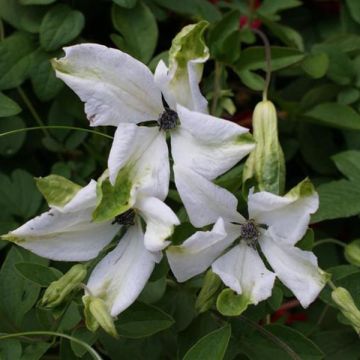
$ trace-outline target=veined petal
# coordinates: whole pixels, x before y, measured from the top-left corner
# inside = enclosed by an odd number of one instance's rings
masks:
[[[244,221],[243,217],[237,212],[237,200],[235,196],[226,190],[214,184],[194,171],[183,166],[175,165],[173,167],[175,179],[175,183],[178,191],[189,217],[191,223],[196,227],[201,227],[215,222],[220,216],[226,221]]]
[[[157,128],[144,127],[140,127],[133,124],[120,124],[116,131],[108,162],[110,182],[114,185],[120,169],[128,168],[130,172],[131,181],[138,191],[145,193],[150,196],[155,196],[162,199],[166,198],[168,191],[170,171],[169,169],[168,150],[164,134],[159,132]]]
[[[85,110],[91,126],[108,125],[116,126],[122,122],[137,123],[149,120],[156,120],[163,110],[160,91],[155,84],[153,76],[149,69],[143,64],[120,50],[108,48],[97,44],[82,44],[64,48],[66,56],[53,62],[57,77],[63,80],[80,98],[85,104]]]
[[[266,224],[269,228],[269,232],[273,233],[275,241],[293,245],[303,237],[307,229],[310,219],[310,215],[316,211],[319,205],[318,195],[309,180],[305,179],[288,193],[282,197],[265,191],[256,193],[249,192],[248,203],[249,217],[254,219],[259,223]]]
[[[240,243],[215,261],[212,266],[212,270],[221,278],[224,283],[234,291],[245,296],[249,304],[256,304],[261,301],[266,299],[271,296],[273,286],[275,279],[275,275],[272,271],[267,270],[257,251],[243,242]]]
[[[169,241],[164,241],[171,236],[174,230],[174,225],[178,225],[180,224],[179,220],[173,211],[163,202],[157,198],[153,197],[145,197],[140,199],[136,202],[135,207],[144,219],[146,223],[146,229],[144,239],[145,248],[150,251],[158,251],[164,249],[169,243]]]
[[[116,316],[132,304],[136,299],[146,284],[154,268],[155,264],[161,260],[161,252],[149,252],[144,246],[144,236],[139,223],[134,226],[130,227],[115,249],[105,256],[94,269],[89,279],[87,286],[93,296],[100,298],[104,301],[110,310],[112,316]]]
[[[175,164],[184,166],[199,173],[207,179],[211,180],[224,173],[232,167],[250,152],[255,147],[248,130],[230,121],[186,109],[187,108],[177,105],[177,111],[180,121],[180,125],[176,130],[172,132],[171,142],[172,146],[172,153]]]
[[[183,282],[203,272],[212,264],[215,259],[223,253],[226,248],[230,246],[233,241],[238,237],[239,229],[238,225],[226,224],[225,226],[223,219],[219,218],[211,231],[198,231],[190,237],[180,246],[170,246],[166,252],[170,267],[176,278],[179,282]]]
[[[76,212],[63,213],[53,209],[29,221],[17,229],[4,236],[5,239],[16,243],[20,246],[29,250],[39,255],[53,260],[68,261],[83,261],[91,259],[97,256],[100,251],[111,241],[119,230],[120,226],[111,224],[111,222],[97,223],[91,223],[91,209]]]
[[[261,249],[270,265],[284,285],[292,291],[304,308],[308,307],[316,298],[326,283],[326,275],[323,271],[319,269],[315,255],[311,252],[302,250],[296,247],[286,244],[282,244],[278,241],[274,241],[271,237],[265,234],[259,241]]]

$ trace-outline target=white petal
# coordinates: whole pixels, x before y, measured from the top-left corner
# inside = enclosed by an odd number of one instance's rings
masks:
[[[302,250],[296,247],[286,244],[282,244],[268,236],[263,236],[259,242],[262,250],[268,262],[284,285],[290,289],[301,303],[303,307],[307,307],[310,303],[314,301],[326,283],[326,278],[324,274],[318,267],[316,256],[311,252]]]
[[[200,93],[199,83],[201,79],[202,71],[199,73],[198,68],[200,63],[206,61],[202,59],[197,59],[193,60],[190,60],[187,65],[187,74],[180,77],[174,77],[174,72],[170,73],[168,68],[163,61],[160,61],[156,68],[154,77],[156,83],[161,90],[168,104],[172,109],[176,109],[176,104],[179,104],[193,110],[204,113],[208,113],[207,106],[207,99]]]
[[[317,193],[315,192],[305,196],[295,197],[286,195],[283,197],[265,191],[256,193],[249,192],[248,203],[249,217],[254,219],[259,223],[269,226],[269,231],[274,233],[276,241],[293,245],[303,237],[308,227],[310,219],[310,215],[317,210],[319,202]]]
[[[74,212],[90,208],[94,208],[96,204],[96,186],[97,184],[95,180],[91,180],[88,185],[79,190],[76,194],[65,206],[61,208],[57,207],[53,207],[60,211],[65,213]]]
[[[155,84],[153,76],[149,69],[143,64],[120,50],[108,48],[97,44],[81,44],[73,46],[64,49],[66,56],[53,62],[57,77],[61,79],[76,93],[85,104],[85,110],[91,126],[108,125],[116,126],[122,122],[138,123],[149,120],[156,120],[163,110],[160,91]]]
[[[91,294],[104,300],[107,305],[111,310],[111,315],[115,316],[127,308],[134,302],[146,284],[154,268],[156,262],[159,262],[161,258],[161,253],[153,253],[148,251],[144,246],[144,238],[140,226],[136,225],[130,227],[115,249],[105,256],[99,264],[94,269],[89,279],[87,286],[91,292]]]
[[[224,218],[225,221],[244,221],[241,215],[237,213],[237,200],[235,196],[226,190],[214,184],[194,171],[179,165],[173,165],[176,186],[178,191],[189,217],[191,223],[196,227],[201,227],[215,222],[220,217]]]
[[[230,246],[233,241],[238,237],[239,227],[235,225],[229,224],[225,225],[223,219],[219,218],[211,231],[198,231],[190,237],[180,246],[170,246],[166,252],[170,267],[176,278],[179,282],[185,281],[196,275],[200,274],[208,268],[218,256],[222,254],[226,248]]]
[[[20,246],[25,248],[39,255],[50,259],[64,261],[83,261],[91,259],[97,256],[100,251],[109,243],[120,229],[119,225],[112,225],[111,222],[99,223],[91,223],[91,217],[92,209],[70,213],[63,213],[53,209],[29,221],[17,229],[9,233],[9,239],[15,242]]]
[[[215,178],[229,170],[252,150],[255,146],[253,142],[246,137],[241,137],[241,135],[247,134],[249,130],[238,125],[230,121],[197,112],[191,111],[181,106],[176,106],[180,121],[180,125],[172,134],[171,140],[174,163],[180,165],[190,168],[210,180]]]
[[[212,267],[213,272],[217,274],[227,286],[239,294],[242,294],[249,298],[249,303],[255,304],[270,297],[271,295],[275,279],[275,274],[268,270],[266,268],[257,251],[243,242],[238,245],[215,261]]]
[[[161,199],[165,199],[168,193],[169,179],[170,173],[168,155],[168,150],[164,134],[159,132],[158,128],[142,127],[131,124],[120,124],[117,128],[108,161],[109,173],[111,183],[114,184],[119,171],[125,167],[131,168],[131,180],[135,187],[134,191],[139,191],[150,196],[155,196]]]
[[[137,201],[134,208],[138,209],[141,215],[144,219],[146,223],[146,230],[144,238],[145,248],[150,251],[158,251],[164,249],[169,243],[169,241],[164,241],[171,236],[174,230],[174,225],[178,225],[180,224],[179,220],[175,214],[164,202],[154,197],[146,197]]]

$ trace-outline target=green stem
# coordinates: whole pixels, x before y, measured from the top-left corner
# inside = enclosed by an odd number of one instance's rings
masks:
[[[5,34],[3,22],[0,18],[0,41],[3,41],[5,37]]]
[[[221,63],[216,61],[215,63],[214,78],[213,97],[211,107],[211,114],[215,116],[216,116],[216,111],[218,103],[219,97],[220,99],[221,85],[221,79],[222,67]]]
[[[313,248],[314,248],[320,245],[327,244],[334,244],[339,246],[344,247],[347,245],[342,242],[338,240],[334,239],[329,238],[331,239],[326,239],[320,240],[314,243]]]
[[[253,321],[243,316],[240,316],[240,320],[244,321],[245,322],[252,327],[261,333],[271,341],[275,344],[279,346],[281,348],[288,354],[291,359],[296,360],[301,360],[301,359],[296,353],[293,349],[280,339],[260,325]]]
[[[24,91],[19,85],[17,88],[17,90],[18,92],[23,101],[32,115],[34,119],[37,123],[42,129],[43,133],[47,136],[50,136],[49,132],[46,130],[45,125],[41,119],[39,115],[32,104],[30,100]]]
[[[81,131],[98,135],[109,139],[113,139],[113,137],[109,135],[93,130],[77,127],[70,126],[54,125],[50,125],[48,126],[44,126],[32,127],[24,128],[8,131],[9,132],[0,133],[0,137],[11,135],[18,133],[31,131],[36,130],[49,129],[70,130],[74,130]]]
[[[28,332],[22,332],[0,336],[0,340],[2,340],[19,337],[22,336],[45,335],[60,337],[65,338],[74,342],[84,347],[95,360],[103,360],[100,356],[91,346],[84,342],[72,336],[57,332],[51,331],[32,331]]]
[[[337,287],[331,280],[330,278],[327,282],[327,283],[332,290],[336,290]]]

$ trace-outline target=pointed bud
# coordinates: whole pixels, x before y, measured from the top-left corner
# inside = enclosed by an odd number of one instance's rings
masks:
[[[344,254],[346,259],[349,263],[354,265],[356,266],[360,266],[360,239],[359,239],[352,241],[350,244],[346,245]]]
[[[87,274],[87,269],[85,265],[81,264],[77,264],[72,267],[68,272],[59,279],[51,283],[48,288],[47,288],[41,301],[41,305],[51,308],[60,305],[64,300],[74,289],[78,288],[81,283],[85,278]]]
[[[107,305],[103,300],[94,296],[89,295],[85,295],[82,299],[85,307],[84,310],[86,325],[89,330],[93,332],[97,330],[99,326],[106,332],[112,336],[118,339],[118,334],[115,326],[113,317],[111,315]]]
[[[215,305],[216,299],[216,295],[218,291],[222,286],[222,282],[218,275],[217,275],[210,269],[206,273],[202,287],[198,296],[196,300],[195,307],[198,313],[202,313],[206,311],[211,308],[214,303]]]
[[[285,185],[285,162],[283,153],[278,138],[278,132],[277,113],[275,107],[272,102],[264,100],[257,104],[254,110],[252,123],[253,127],[253,137],[256,143],[256,147],[250,154],[245,164],[243,175],[243,183],[250,179],[255,180],[260,191],[266,191],[280,195],[283,193]]]
[[[351,324],[357,333],[360,335],[360,312],[358,308],[357,308],[351,295],[345,288],[339,287],[332,291],[331,295],[332,299],[342,313]]]

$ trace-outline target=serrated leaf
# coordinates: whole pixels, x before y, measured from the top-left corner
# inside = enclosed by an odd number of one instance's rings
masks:
[[[79,35],[85,24],[85,19],[83,15],[80,11],[74,10],[68,6],[63,4],[59,4],[51,9],[45,16],[40,27],[40,43],[45,50],[50,51],[55,50],[68,43]]]
[[[183,360],[194,360],[203,359],[222,360],[224,357],[227,349],[231,334],[231,326],[227,325],[223,327],[208,334],[197,341],[195,345],[190,348],[184,356]]]
[[[19,105],[13,100],[9,97],[0,92],[0,117],[7,117],[16,115],[21,112],[21,109]]]
[[[124,39],[126,47],[129,53],[143,62],[146,63],[150,60],[154,53],[158,37],[158,27],[154,16],[148,6],[142,2],[138,2],[134,8],[130,9],[123,8],[113,4],[112,11],[112,21],[116,29],[120,32]]]

